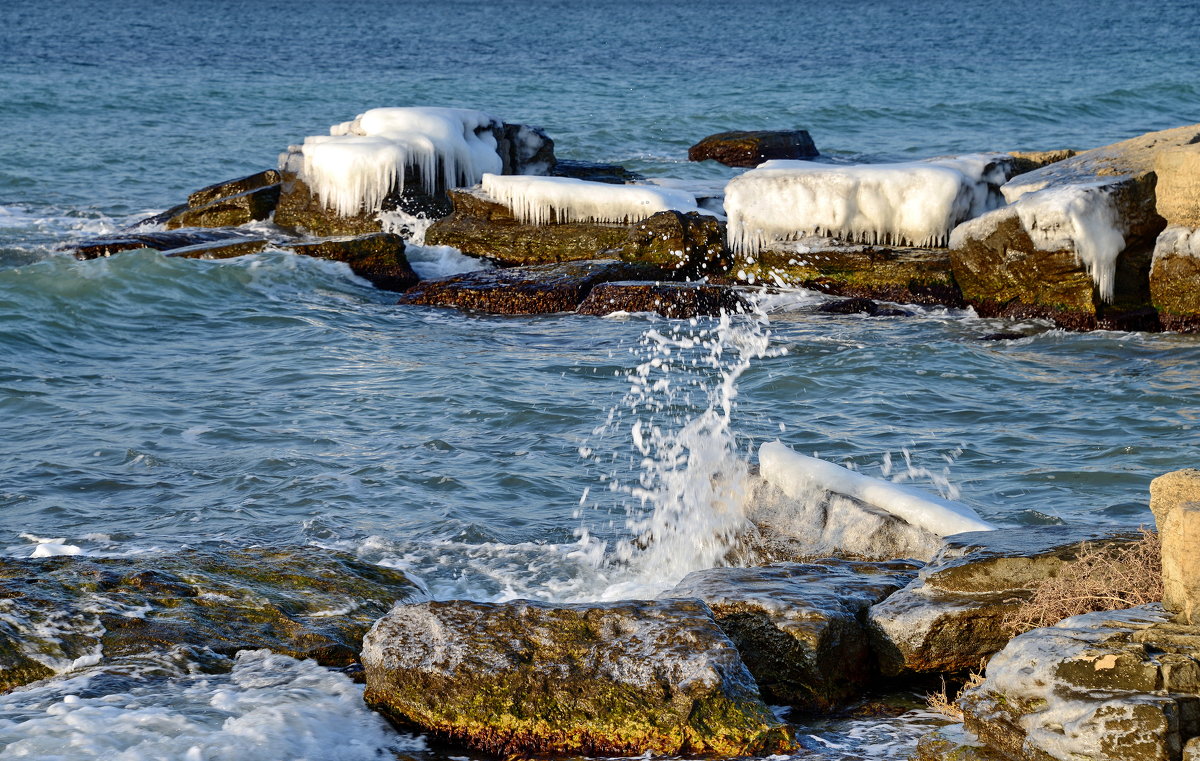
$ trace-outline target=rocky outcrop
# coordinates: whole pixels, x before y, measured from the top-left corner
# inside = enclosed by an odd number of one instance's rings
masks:
[[[852,297],[825,302],[818,306],[816,312],[830,314],[864,314],[874,317],[887,317],[910,316],[910,312],[882,306],[871,299],[860,297]]]
[[[536,754],[604,756],[655,755],[739,756],[787,751],[795,746],[786,730],[761,701],[758,690],[733,646],[702,603],[690,600],[563,605],[521,601],[500,604],[459,601],[400,605],[376,623],[363,642],[367,703],[397,722],[497,755]]]
[[[265,239],[259,238],[248,238],[244,239],[231,239],[200,243],[170,250],[165,252],[165,256],[180,258],[205,259],[223,259],[258,253],[266,249],[270,243]]]
[[[784,563],[752,568],[717,568],[690,573],[668,595],[672,597],[696,597],[708,604],[722,629],[735,644],[767,700],[815,711],[827,710],[858,696],[876,674],[865,620],[868,608],[910,582],[920,565],[909,560],[880,563],[828,560],[805,564]]]
[[[371,235],[322,239],[284,244],[282,247],[297,254],[346,263],[355,275],[367,280],[380,290],[404,291],[418,283],[419,278],[407,261],[404,241],[400,236],[390,233],[376,233]]]
[[[1154,170],[1157,176],[1156,193],[1156,208],[1159,214],[1171,224],[1192,228],[1200,228],[1200,144],[1193,143],[1184,147],[1162,151],[1156,155]]]
[[[689,148],[688,157],[690,161],[715,160],[728,166],[739,167],[755,167],[767,160],[778,159],[802,159],[816,157],[819,153],[809,133],[804,130],[730,131],[708,136]]]
[[[1066,149],[1038,151],[1013,151],[1008,154],[1014,159],[1013,174],[1023,174],[1072,157],[1078,153],[1074,150]]]
[[[110,256],[123,251],[149,248],[160,251],[172,251],[203,244],[237,245],[262,239],[237,230],[213,229],[181,229],[161,232],[131,232],[85,240],[69,245],[64,249],[80,259],[91,259]]]
[[[248,176],[207,186],[190,194],[187,203],[190,208],[199,208],[220,199],[240,195],[245,193],[278,185],[282,179],[280,173],[274,169],[269,169]]]
[[[1168,514],[1174,510],[1192,503],[1200,503],[1200,470],[1193,468],[1187,468],[1162,475],[1152,480],[1150,486],[1150,500],[1149,505],[1160,530]]]
[[[554,168],[549,172],[551,176],[567,177],[589,181],[616,184],[624,184],[644,179],[642,175],[631,171],[621,165],[561,159],[556,161]]]
[[[753,262],[739,262],[733,271],[738,278],[750,282],[804,287],[840,296],[856,297],[901,303],[962,306],[962,296],[952,272],[949,252],[945,249],[882,247],[842,244],[826,239],[814,239],[792,246],[763,251],[755,256]]]
[[[1166,223],[1156,210],[1155,163],[1158,154],[1200,139],[1200,124],[1153,133],[1079,154],[1013,178],[1001,188],[1010,204],[958,226],[951,239],[953,273],[966,301],[984,316],[1043,317],[1069,328],[1155,329],[1158,324],[1151,302],[1149,279],[1154,240]]]
[[[725,286],[699,283],[659,282],[615,282],[596,285],[577,309],[577,313],[602,316],[617,312],[652,312],[668,318],[683,319],[699,316],[717,316],[745,312],[747,304],[735,289]]]
[[[266,648],[298,658],[311,658],[329,666],[346,666],[357,660],[362,635],[398,600],[421,600],[425,595],[403,574],[339,553],[308,547],[287,549],[185,550],[168,556],[144,555],[116,558],[68,556],[24,559],[0,558],[0,596],[4,601],[4,615],[0,625],[0,689],[8,689],[60,672],[73,664],[108,663],[180,646],[229,656],[239,650]]]
[[[1150,277],[1151,297],[1164,329],[1191,333],[1200,332],[1200,145],[1191,145],[1184,148],[1161,152],[1157,157],[1155,168],[1158,179],[1156,191],[1158,213],[1166,219],[1169,225],[1156,240]]]
[[[1190,624],[1200,625],[1200,471],[1192,468],[1166,474],[1153,480],[1151,484],[1151,508],[1154,513],[1162,548],[1163,605],[1166,610],[1177,614],[1177,620]]]
[[[661,269],[608,259],[576,261],[565,263],[472,272],[441,279],[423,281],[402,296],[399,304],[449,307],[501,314],[543,314],[574,311],[598,284],[612,281],[652,279],[662,274]]]
[[[889,676],[926,672],[956,672],[978,667],[982,660],[1003,648],[1013,634],[1003,626],[1004,620],[1032,595],[1034,587],[1042,580],[1057,574],[1065,564],[1075,559],[1085,543],[1094,548],[1114,547],[1143,538],[1139,531],[1050,526],[955,534],[946,538],[944,548],[908,586],[871,608],[869,615],[882,672]]]
[[[1122,611],[1108,611],[1071,617],[1051,627],[1035,629],[1014,639],[988,663],[985,682],[967,692],[961,700],[966,728],[994,752],[1011,761],[1047,761],[1062,759],[1088,759],[1092,761],[1167,761],[1181,758],[1185,744],[1200,732],[1200,629],[1171,622],[1160,607],[1154,605]]]
[[[219,198],[201,206],[189,208],[173,216],[164,223],[168,230],[183,227],[231,227],[267,219],[274,212],[280,196],[280,185],[276,184],[267,187],[250,190],[230,196]]]

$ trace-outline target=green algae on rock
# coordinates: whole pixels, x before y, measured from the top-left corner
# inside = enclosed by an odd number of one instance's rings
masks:
[[[400,605],[379,621],[364,639],[363,660],[367,681],[366,702],[396,721],[493,754],[677,755],[738,756],[784,752],[795,747],[790,735],[762,701],[754,681],[703,603],[693,600],[561,605],[524,601],[498,604],[460,601]]]
[[[375,233],[356,237],[341,237],[320,239],[284,244],[284,248],[297,254],[346,263],[355,274],[371,282],[376,288],[395,291],[404,291],[416,284],[420,280],[409,264],[405,254],[405,244],[401,236],[391,233]]]

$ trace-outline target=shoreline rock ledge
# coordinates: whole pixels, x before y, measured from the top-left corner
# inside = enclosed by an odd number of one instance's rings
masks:
[[[495,755],[536,754],[607,756],[654,754],[723,757],[772,754],[796,748],[788,729],[762,701],[756,685],[729,639],[721,632],[707,606],[696,600],[626,601],[617,603],[559,605],[519,600],[501,604],[460,601],[401,604],[377,622],[365,639],[362,657],[367,684],[364,697],[368,705],[397,722]]]

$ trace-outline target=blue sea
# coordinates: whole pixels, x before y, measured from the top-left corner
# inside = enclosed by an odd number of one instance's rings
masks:
[[[493,317],[403,306],[338,265],[274,251],[225,261],[173,260],[145,250],[82,263],[57,250],[67,242],[110,232],[180,202],[195,188],[274,166],[279,152],[375,106],[466,106],[546,129],[560,158],[618,163],[649,177],[721,182],[741,170],[686,162],[687,147],[705,135],[731,129],[807,128],[828,160],[870,162],[989,150],[1083,149],[1200,120],[1200,2],[1189,2],[752,0],[340,2],[64,2],[0,4],[0,554],[26,558],[44,545],[97,555],[168,555],[184,547],[317,544],[410,572],[438,598],[579,600],[658,592],[627,559],[640,531],[666,503],[689,517],[666,565],[678,575],[702,563],[684,550],[712,507],[679,484],[703,477],[634,442],[637,423],[687,450],[750,465],[768,440],[960,500],[997,525],[1149,523],[1147,484],[1159,473],[1200,464],[1200,338],[1170,334],[1066,333],[1043,323],[982,319],[969,311],[915,306],[907,319],[814,314],[823,296],[801,292],[770,300],[761,316],[677,324],[646,315]],[[106,695],[81,694],[76,671],[0,697],[0,759],[360,759],[436,755],[417,737],[399,738],[359,704],[354,684],[302,662],[257,653],[226,678],[187,675]],[[917,710],[896,718],[829,720],[805,726],[805,744],[819,759],[903,758],[933,718]],[[997,331],[1025,333],[1022,339],[981,341]]]

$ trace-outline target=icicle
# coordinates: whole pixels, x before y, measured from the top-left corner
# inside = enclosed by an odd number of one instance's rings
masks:
[[[482,189],[495,200],[509,208],[517,219],[530,224],[543,225],[555,222],[631,223],[640,221],[660,211],[671,210],[706,213],[697,206],[695,196],[684,191],[645,185],[619,185],[557,177],[516,176],[483,174]]]

